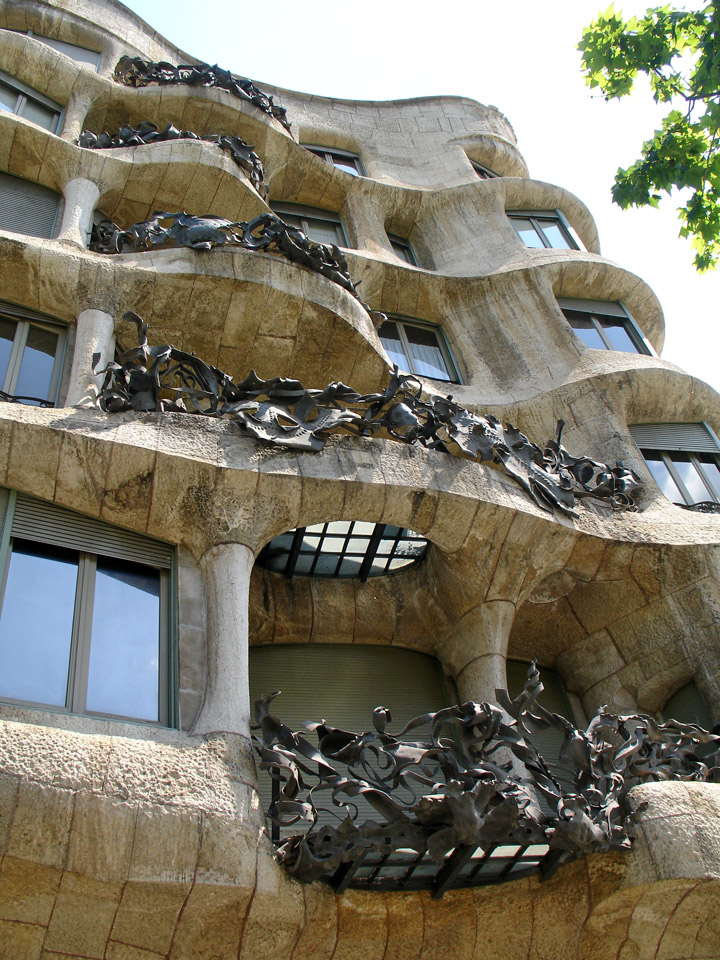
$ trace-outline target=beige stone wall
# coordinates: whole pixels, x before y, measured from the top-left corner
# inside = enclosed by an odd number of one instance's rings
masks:
[[[636,801],[648,800],[631,854],[598,854],[561,868],[554,877],[453,892],[437,903],[425,893],[348,893],[339,898],[321,884],[301,887],[276,866],[263,825],[248,738],[246,643],[392,643],[435,655],[464,697],[491,697],[508,656],[554,666],[590,715],[606,701],[613,708],[656,712],[673,692],[693,677],[720,721],[720,519],[675,508],[658,491],[629,435],[628,423],[705,420],[720,433],[720,396],[656,356],[587,350],[573,334],[556,303],[559,296],[623,302],[658,352],[664,337],[662,310],[645,282],[602,257],[592,214],[564,188],[530,179],[509,122],[496,110],[463,98],[435,97],[390,103],[351,103],[263,86],[288,108],[293,133],[220,89],[120,88],[110,78],[122,53],[178,62],[191,60],[114,0],[0,0],[0,57],[4,70],[66,107],[59,137],[0,112],[0,170],[52,188],[63,198],[56,236],[46,241],[0,230],[0,298],[68,324],[69,344],[57,410],[0,403],[0,484],[171,543],[177,547],[177,730],[0,705],[0,958],[112,960],[438,958],[682,960],[720,956],[716,904],[720,877],[719,786],[667,784],[638,788]],[[286,375],[315,388],[337,379],[370,393],[385,383],[388,360],[369,316],[356,299],[329,281],[279,257],[240,250],[168,250],[110,257],[88,252],[84,235],[96,208],[125,227],[161,208],[246,220],[270,209],[235,164],[211,144],[185,141],[111,151],[83,151],[74,142],[83,127],[98,131],[141,120],[245,138],[263,159],[271,202],[302,203],[339,213],[348,234],[350,270],[369,306],[438,325],[454,356],[463,384],[425,382],[426,389],[514,423],[541,445],[565,419],[564,441],[572,452],[631,466],[645,481],[637,513],[620,515],[582,501],[572,519],[544,513],[501,470],[386,441],[335,436],[318,456],[262,447],[229,424],[175,414],[105,415],[91,405],[92,379],[79,368],[96,346],[132,345],[134,333],[119,318],[129,308],[150,323],[150,342],[174,344],[237,377]],[[282,578],[249,564],[270,538],[297,526],[338,519],[363,519],[410,527],[432,544],[425,563],[369,583]],[[561,210],[585,246],[579,251],[525,249],[504,212],[518,209]],[[26,29],[102,51],[97,74],[14,30]],[[362,157],[368,177],[354,178],[303,149],[302,142],[353,151]],[[420,266],[397,259],[387,233],[409,238]],[[468,159],[492,167],[501,177],[478,180]]]

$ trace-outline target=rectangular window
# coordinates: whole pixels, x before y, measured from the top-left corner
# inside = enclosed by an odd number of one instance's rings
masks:
[[[61,106],[20,81],[0,70],[0,109],[25,118],[35,124],[44,128],[52,133],[56,133],[58,129],[62,112]]]
[[[61,199],[60,195],[42,185],[0,172],[0,229],[36,237],[49,238],[53,237]]]
[[[66,345],[66,328],[27,311],[0,303],[0,393],[29,404],[52,406],[56,403]]]
[[[271,208],[281,219],[289,225],[299,228],[311,239],[319,243],[348,247],[348,243],[342,223],[338,215],[331,212],[315,208],[292,204],[272,204]]]
[[[589,348],[646,354],[651,356],[651,350],[635,323],[625,310],[619,303],[558,298],[558,303],[566,319],[580,340]]]
[[[334,166],[354,176],[366,176],[365,171],[359,156],[349,152],[341,150],[335,148],[331,149],[319,146],[303,145],[307,150],[330,163]]]
[[[459,378],[448,349],[440,331],[430,326],[407,321],[399,318],[392,318],[383,323],[378,332],[380,339],[392,363],[396,364],[399,369],[416,375],[449,382],[459,382]]]
[[[167,726],[171,717],[169,678],[170,595],[173,552],[170,546],[27,496],[2,489],[0,495],[3,537],[0,552],[0,696],[0,700],[73,713],[123,718]]]
[[[674,503],[685,506],[696,506],[700,504],[720,504],[720,451],[714,437],[704,423],[691,424],[643,424],[630,426],[631,435],[639,448],[654,479],[663,494]]]
[[[412,265],[417,265],[417,261],[409,241],[391,234],[387,234],[391,247],[398,258]]]
[[[528,248],[580,249],[572,235],[569,226],[559,211],[507,211],[507,215],[510,219],[518,235]]]

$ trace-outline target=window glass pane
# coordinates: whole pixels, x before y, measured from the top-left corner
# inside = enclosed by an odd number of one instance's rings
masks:
[[[354,176],[359,176],[360,174],[355,160],[351,158],[347,158],[336,155],[332,155],[332,159],[333,165],[340,169],[353,175]]]
[[[697,456],[702,464],[701,469],[705,478],[709,483],[715,495],[716,499],[720,501],[720,468],[715,457],[707,454],[702,454]]]
[[[564,315],[577,335],[586,346],[595,349],[607,349],[589,314],[580,311],[564,310]]]
[[[540,220],[539,224],[551,248],[563,248],[570,249],[571,245],[566,238],[564,233],[557,222],[549,220]]]
[[[406,262],[415,265],[415,260],[409,246],[398,241],[390,240],[391,246],[395,254]]]
[[[26,119],[54,133],[58,117],[58,112],[34,100],[27,98],[20,114]]]
[[[4,384],[17,326],[15,322],[7,318],[0,316],[0,389],[5,389]]]
[[[49,392],[58,344],[58,333],[35,326],[31,326],[29,330],[26,344],[14,393],[19,396],[27,396],[45,400],[49,398]]]
[[[532,248],[542,248],[544,245],[532,222],[528,219],[512,217],[511,221],[518,234],[527,247]]]
[[[16,540],[13,545],[0,624],[0,696],[56,706],[65,706],[78,566],[77,555],[74,551]]]
[[[304,230],[301,218],[295,215],[283,213],[278,213],[277,216],[281,219],[287,224],[294,227]]]
[[[409,369],[408,359],[405,355],[400,338],[397,324],[391,321],[386,321],[379,328],[378,333],[383,346],[387,353],[391,362],[397,365],[400,369],[407,370]]]
[[[0,80],[0,108],[14,114],[18,98],[18,94],[16,90]]]
[[[309,217],[305,218],[307,226],[307,235],[312,239],[319,243],[340,245],[344,244],[344,239],[337,223],[321,220]]]
[[[628,332],[626,323],[620,319],[610,318],[602,318],[602,322],[603,328],[614,349],[620,351],[638,353],[638,348]]]
[[[87,711],[131,717],[151,721],[159,720],[159,668],[160,573],[152,568],[115,559],[98,558],[95,586],[87,697]]]
[[[437,337],[433,331],[422,328],[405,325],[404,329],[410,348],[414,371],[419,375],[445,380],[451,379],[439,345]]]
[[[671,458],[680,478],[686,487],[693,504],[711,499],[710,494],[700,476],[695,465],[691,461],[688,455],[680,453],[673,453]]]
[[[664,495],[670,500],[675,503],[685,503],[684,498],[669,472],[665,463],[659,455],[648,451],[642,451],[649,469],[655,481]]]

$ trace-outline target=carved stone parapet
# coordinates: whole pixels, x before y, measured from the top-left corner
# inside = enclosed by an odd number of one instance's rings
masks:
[[[264,199],[268,193],[268,188],[263,179],[264,175],[262,163],[254,148],[238,136],[215,134],[201,136],[191,131],[178,129],[171,122],[161,131],[152,121],[143,121],[136,128],[129,125],[122,127],[114,135],[104,132],[98,135],[86,129],[81,133],[78,142],[79,146],[88,149],[110,149],[139,146],[162,142],[189,139],[212,143],[229,153],[234,161],[246,174],[259,195]]]
[[[359,436],[384,438],[482,462],[498,464],[524,488],[540,508],[572,514],[576,497],[589,496],[608,503],[615,509],[634,509],[632,494],[640,486],[637,476],[619,463],[613,467],[584,457],[574,457],[561,445],[562,420],[555,436],[543,450],[518,430],[489,415],[476,414],[458,405],[450,396],[423,398],[421,381],[394,368],[383,392],[361,396],[342,382],[332,382],[322,390],[304,388],[300,381],[278,377],[263,381],[252,370],[246,380],[236,383],[226,374],[197,357],[169,345],[149,346],[146,323],[130,310],[122,318],[137,325],[139,346],[116,353],[115,361],[106,366],[98,403],[108,412],[167,410],[227,418],[263,442],[307,452],[320,452],[330,434],[339,430]]]
[[[218,66],[204,63],[174,65],[167,62],[153,62],[125,55],[119,60],[114,71],[114,81],[127,86],[143,87],[153,84],[164,85],[185,84],[190,86],[209,87],[216,87],[227,90],[234,96],[250,103],[278,121],[289,131],[290,127],[286,109],[274,103],[273,97],[263,92],[249,79],[236,76]]]

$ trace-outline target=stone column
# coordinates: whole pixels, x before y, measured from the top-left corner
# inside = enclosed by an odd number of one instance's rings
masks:
[[[93,214],[101,193],[96,183],[90,180],[82,178],[75,178],[66,184],[63,192],[64,200],[64,210],[59,232],[55,239],[78,246],[84,249],[88,247],[87,240],[92,224]]]
[[[235,734],[250,739],[250,714],[248,672],[248,608],[250,577],[254,561],[253,551],[241,543],[225,543],[213,546],[204,554],[201,563],[205,578],[208,610],[206,691],[204,701],[192,732],[196,734],[227,733]]]
[[[77,140],[83,128],[85,119],[91,106],[91,101],[89,97],[75,94],[71,96],[64,112],[62,127],[60,134],[61,139],[69,142],[73,142]]]
[[[446,672],[455,677],[461,701],[467,700],[495,702],[495,688],[506,686],[506,673],[505,664],[508,639],[515,612],[515,605],[509,601],[499,600],[484,603],[465,614],[451,629],[450,634],[439,644],[437,653]]]
[[[95,352],[101,355],[100,370],[114,357],[114,323],[111,315],[96,309],[89,309],[82,312],[77,318],[76,335],[71,374],[65,405],[76,406],[85,400],[94,400],[97,394],[100,378],[92,374],[92,359]]]

